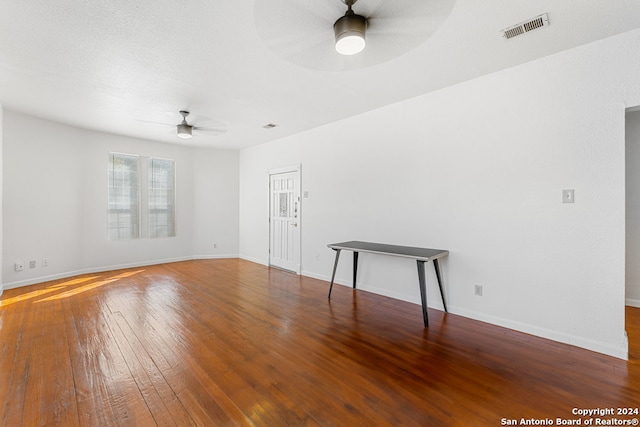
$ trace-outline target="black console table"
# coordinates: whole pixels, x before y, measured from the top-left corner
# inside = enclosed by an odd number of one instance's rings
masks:
[[[426,290],[425,270],[424,263],[432,260],[445,312],[447,311],[442,285],[441,276],[438,259],[447,256],[449,252],[446,250],[412,247],[356,241],[350,241],[341,243],[329,244],[328,247],[336,251],[334,266],[331,281],[328,297],[330,299],[341,250],[348,250],[353,252],[353,288],[356,289],[356,284],[358,260],[358,255],[361,252],[402,257],[416,260],[417,264],[419,284],[423,314],[424,326],[428,327],[427,303]]]

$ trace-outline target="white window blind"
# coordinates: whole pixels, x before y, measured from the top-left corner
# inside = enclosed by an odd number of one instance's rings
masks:
[[[149,192],[148,211],[148,217],[149,237],[153,238],[158,237],[170,237],[175,236],[175,165],[173,160],[167,159],[150,158],[148,162],[148,188]]]
[[[109,153],[108,178],[109,183],[108,194],[108,239],[113,240],[139,238],[139,213],[140,209],[139,198],[139,167],[138,156],[115,153]]]

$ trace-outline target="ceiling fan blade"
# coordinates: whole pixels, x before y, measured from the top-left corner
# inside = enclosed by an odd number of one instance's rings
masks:
[[[194,127],[193,130],[199,133],[209,134],[210,135],[215,136],[224,134],[228,131],[227,130],[226,128],[210,128]]]
[[[165,123],[152,121],[142,120],[136,120],[137,122],[144,123],[159,125],[166,126],[175,126],[175,124],[171,123]]]
[[[332,26],[335,20],[345,13],[347,7],[339,0],[326,1],[308,0],[291,1],[287,0],[259,0],[255,2],[254,15],[256,29],[262,41],[273,51],[284,57],[294,57],[307,51],[311,47],[324,44],[330,48],[332,44],[333,34]]]
[[[295,57],[310,51],[314,51],[319,47],[331,49],[333,45],[333,34],[326,34],[326,31],[310,31],[302,37],[292,37],[289,35],[281,35],[272,37],[268,40],[264,40],[265,44],[271,49],[278,52],[283,57]]]
[[[206,125],[201,125],[193,126],[194,129],[203,130],[225,130],[227,129],[227,125],[223,123],[220,122],[218,123]]]
[[[376,8],[366,15],[368,22],[367,32],[376,31],[395,30],[395,31],[418,34],[422,31],[427,31],[429,35],[436,31],[439,27],[450,14],[455,4],[455,0],[440,0],[438,1],[409,1],[400,6],[391,2],[380,2]]]
[[[225,122],[219,119],[211,118],[203,116],[196,116],[197,119],[191,120],[192,122],[198,126],[203,127],[215,127],[219,126],[223,127],[227,126]]]
[[[294,2],[287,0],[259,0],[255,2],[254,11],[254,19],[258,32],[262,32],[272,27],[272,25],[281,26],[285,25],[289,29],[295,28],[302,32],[306,28],[324,28],[326,23],[332,25],[335,20],[346,12],[347,8],[340,0],[325,1],[309,0],[298,0]]]
[[[197,125],[194,125],[193,129],[197,131],[211,133],[209,134],[214,134],[219,135],[227,132],[227,125],[223,121],[216,119],[207,119],[209,120],[201,121],[197,122]]]

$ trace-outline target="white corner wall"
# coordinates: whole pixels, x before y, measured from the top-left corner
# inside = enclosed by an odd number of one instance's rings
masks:
[[[626,114],[626,206],[626,305],[640,307],[640,111],[631,111]]]
[[[4,130],[3,126],[4,120],[3,118],[4,114],[4,109],[0,103],[0,224],[2,224],[3,212],[2,206],[3,194],[2,186],[3,180],[3,140]],[[2,265],[3,259],[2,243],[3,239],[3,234],[2,227],[0,227],[0,265]],[[0,272],[0,295],[2,295],[4,288],[4,278],[1,270]]]
[[[451,312],[626,359],[627,344],[624,326],[625,224],[625,105],[640,105],[640,31],[634,31],[545,58],[267,144],[243,150],[240,156],[240,256],[265,263],[268,258],[268,187],[266,170],[299,162],[302,166],[302,187],[310,197],[303,199],[301,217],[303,274],[329,280],[334,255],[326,244],[353,239],[449,249],[451,254],[443,264],[445,290]],[[359,288],[417,303],[419,299],[415,266],[403,259],[370,256],[360,262]],[[338,282],[349,284],[351,264],[348,257],[340,263]],[[442,307],[430,272],[428,293],[431,306]],[[561,204],[562,189],[575,189],[575,204]],[[474,284],[484,285],[484,297],[474,296]]]
[[[193,232],[192,252],[196,258],[222,258],[237,257],[239,252],[238,246],[239,222],[239,183],[238,178],[239,154],[237,150],[227,150],[193,149],[193,189],[194,193],[193,208],[193,223],[197,225]]]
[[[3,221],[4,241],[3,276],[5,289],[76,274],[188,259],[196,257],[238,256],[238,227],[212,227],[212,224],[228,223],[229,218],[238,218],[238,153],[225,150],[204,150],[85,130],[5,110],[4,119]],[[107,208],[107,159],[110,151],[176,159],[176,196],[177,236],[171,238],[110,241],[106,240]],[[202,238],[215,238],[219,249],[200,245]],[[13,265],[17,259],[26,262],[24,271],[16,272]],[[209,199],[227,208],[222,212]],[[36,268],[28,268],[31,260],[36,260]],[[41,265],[44,258],[48,258],[49,266]]]

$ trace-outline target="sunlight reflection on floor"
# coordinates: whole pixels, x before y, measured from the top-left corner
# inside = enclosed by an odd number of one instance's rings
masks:
[[[88,291],[130,276],[143,272],[145,270],[137,270],[139,271],[125,272],[107,279],[85,285],[65,292],[42,299],[34,302],[37,303],[62,299],[77,295],[84,292]]]
[[[0,300],[0,307],[7,306],[19,302],[34,298],[54,292],[70,286],[82,283],[89,281],[94,280],[101,276],[93,276],[91,277],[87,277],[70,280],[66,282],[55,284],[50,286],[45,289],[41,289],[6,299]]]
[[[72,286],[94,281],[102,276],[90,276],[88,277],[83,277],[70,280],[60,283],[53,284],[44,289],[40,289],[0,300],[0,307],[5,307],[9,305],[50,294],[68,288]],[[99,287],[142,272],[146,270],[137,270],[125,272],[96,282],[86,284],[70,290],[35,301],[34,303],[46,302],[70,297]]]

